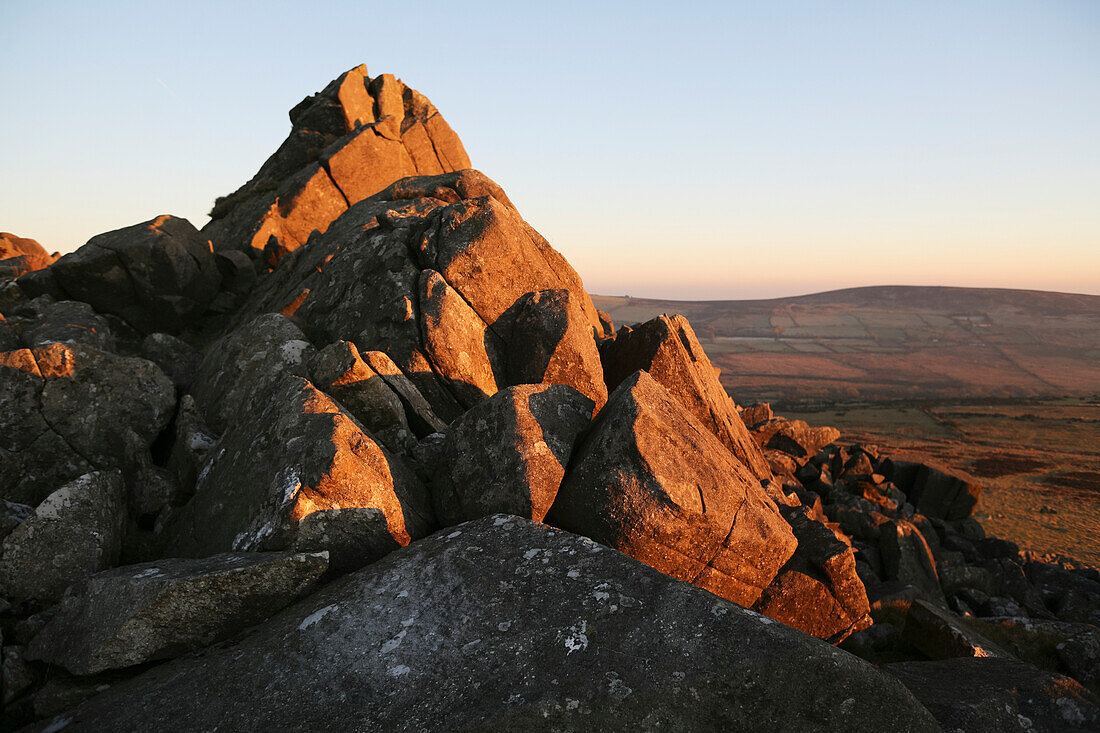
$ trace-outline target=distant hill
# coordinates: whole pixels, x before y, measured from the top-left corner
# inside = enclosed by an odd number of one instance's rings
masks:
[[[1100,296],[1023,290],[901,286],[885,286],[847,289],[780,299],[729,301],[673,301],[614,296],[592,296],[598,308],[609,313],[617,326],[645,321],[663,312],[687,315],[713,362],[723,370],[722,382],[740,403],[766,399],[782,405],[822,401],[871,401],[921,399],[1014,398],[1100,395]]]

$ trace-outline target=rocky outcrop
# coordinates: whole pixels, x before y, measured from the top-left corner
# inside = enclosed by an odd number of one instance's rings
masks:
[[[569,384],[587,395],[601,379],[590,356],[601,323],[578,275],[518,214],[496,184],[474,170],[401,181],[355,205],[307,248],[295,251],[251,295],[238,318],[243,323],[262,313],[292,314],[312,342],[327,344],[342,340],[353,343],[361,354],[383,350],[399,371],[409,379],[443,422],[450,422],[479,401],[510,384],[508,365],[531,360],[532,354],[558,355],[518,371],[525,381]],[[566,322],[513,329],[516,302],[544,290],[566,290]],[[592,331],[578,323],[577,308]],[[584,359],[583,339],[593,340]]]
[[[541,521],[553,503],[580,434],[588,425],[593,406],[592,401],[569,386],[540,384],[511,387],[498,393],[470,410],[452,424],[443,443],[443,455],[432,478],[433,501],[439,521],[445,526],[496,513],[506,513]]]
[[[546,522],[595,539],[678,579],[685,580],[747,607],[752,605],[794,552],[797,542],[791,530],[757,480],[711,432],[646,372],[637,372],[617,386],[576,452]]]
[[[376,507],[385,517],[382,540],[402,545],[429,532],[433,523],[427,491],[409,468],[360,429],[353,419],[305,378],[283,374],[263,393],[255,394],[256,412],[244,411],[228,425],[198,479],[194,498],[176,513],[169,528],[169,555],[204,556],[230,551],[281,550],[293,544],[301,520],[316,511],[361,507]]]
[[[326,553],[231,553],[198,560],[168,559],[96,573],[65,597],[58,610],[25,649],[25,658],[60,665],[75,675],[88,675],[175,656],[210,645],[264,619],[306,594],[327,568],[328,560]]]
[[[26,273],[47,267],[57,259],[57,254],[51,255],[34,239],[23,238],[7,232],[0,232],[0,280],[16,278]]]
[[[747,431],[734,403],[719,382],[717,369],[710,362],[685,317],[663,315],[636,327],[621,329],[615,339],[605,342],[600,349],[607,385],[613,389],[637,370],[645,370],[689,411],[691,415],[712,433],[759,479],[771,478],[772,474],[765,459]]]
[[[220,288],[220,277],[209,242],[185,219],[162,215],[153,220],[96,236],[74,252],[62,257],[48,269],[60,291],[72,299],[88,303],[100,313],[117,315],[142,334],[157,331],[178,332],[203,312]],[[39,294],[28,280],[26,289],[33,295]]]
[[[396,180],[416,175],[432,175],[469,168],[470,162],[461,142],[427,98],[391,75],[383,74],[372,79],[363,65],[342,74],[319,93],[306,98],[290,111],[292,132],[249,182],[232,194],[217,200],[203,234],[219,249],[267,252],[270,264],[305,243],[313,232],[325,232],[329,224],[355,203],[382,190]]]
[[[778,729],[847,729],[936,730],[935,722],[896,681],[851,656],[714,596],[673,580],[589,541],[510,516],[493,516],[447,530],[403,550],[288,609],[239,642],[194,658],[175,661],[118,685],[49,723],[72,731],[145,727],[265,729],[523,729],[527,730],[672,728],[744,730],[766,725]],[[334,678],[346,694],[333,694]]]
[[[19,600],[31,598],[43,602],[57,602],[67,587],[116,564],[120,551],[125,513],[123,482],[118,473],[96,472],[78,478],[50,494],[35,510],[34,514],[25,520],[4,539],[0,553],[0,589],[4,597]]]
[[[0,354],[0,496],[10,500],[35,505],[65,482],[96,469],[134,469],[149,462],[150,446],[171,419],[175,404],[175,390],[170,380],[153,364],[141,359],[118,356],[89,346],[57,343]]]

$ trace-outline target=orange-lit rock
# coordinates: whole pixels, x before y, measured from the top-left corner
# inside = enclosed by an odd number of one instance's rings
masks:
[[[469,169],[470,161],[459,139],[426,98],[389,74],[370,79],[365,66],[359,66],[338,77],[319,93],[308,98],[291,110],[292,132],[249,182],[232,194],[217,201],[211,213],[212,221],[202,230],[218,249],[267,249],[270,266],[287,253],[304,244],[314,231],[325,232],[332,221],[351,205],[378,192],[402,177]]]
[[[573,458],[546,522],[591,537],[672,576],[744,605],[751,606],[795,551],[796,537],[754,475],[701,423],[646,372],[639,372],[622,381],[596,419]]]
[[[307,247],[292,252],[251,294],[237,318],[242,323],[261,314],[294,308],[294,318],[316,343],[353,342],[361,353],[383,350],[444,422],[449,422],[499,388],[522,380],[571,384],[601,403],[604,398],[594,341],[601,323],[577,273],[522,219],[496,184],[475,170],[432,176],[405,179],[352,207]],[[548,291],[566,291],[549,299],[562,305],[557,315],[528,312],[521,328],[513,332],[517,306],[528,294]],[[521,365],[518,375],[508,375],[508,364]],[[538,371],[531,359],[542,353]]]
[[[791,526],[799,543],[795,553],[753,606],[755,610],[800,630],[833,643],[838,643],[851,634],[871,625],[870,610],[865,588],[857,574],[853,549],[822,522],[812,518],[804,506],[793,508],[781,507],[781,511]]]
[[[766,460],[746,428],[734,403],[720,383],[717,372],[704,352],[691,326],[682,315],[662,315],[632,329],[622,328],[616,338],[600,345],[604,372],[609,389],[614,389],[622,380],[639,369],[646,371],[672,395],[702,424],[717,437],[759,479],[771,478],[772,473]]]
[[[433,528],[427,491],[405,465],[364,433],[338,405],[303,378],[285,374],[275,379],[250,411],[244,411],[228,424],[209,462],[199,476],[194,498],[178,512],[170,527],[169,553],[181,556],[204,556],[232,550],[270,550],[287,548],[294,542],[298,522],[315,511],[370,506],[382,512],[386,521],[379,526],[396,548],[428,533]]]
[[[7,232],[0,232],[0,280],[8,278],[16,278],[24,274],[47,267],[57,259],[57,254],[50,255],[35,239],[23,238]]]
[[[508,332],[507,379],[509,384],[531,384],[546,383],[570,385],[593,401],[595,411],[601,410],[607,399],[607,391],[593,328],[586,318],[576,296],[566,289],[554,289],[528,293],[518,299],[511,309],[510,323],[505,323],[501,330]]]

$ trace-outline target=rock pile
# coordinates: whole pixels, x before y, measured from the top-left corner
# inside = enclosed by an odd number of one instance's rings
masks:
[[[972,518],[978,488],[927,466],[892,460],[869,446],[838,446],[838,432],[776,417],[766,405],[737,407],[685,318],[667,315],[615,332],[564,258],[527,224],[498,185],[470,167],[460,142],[426,98],[387,74],[373,79],[359,66],[291,110],[292,133],[250,182],[218,203],[202,232],[170,215],[98,236],[70,255],[4,286],[0,327],[0,575],[4,725],[34,730],[259,729],[924,729],[1030,719],[1028,730],[1095,725],[1100,580],[1094,571],[1041,561],[983,533]],[[1005,692],[989,710],[966,705],[1016,674],[1027,693]]]

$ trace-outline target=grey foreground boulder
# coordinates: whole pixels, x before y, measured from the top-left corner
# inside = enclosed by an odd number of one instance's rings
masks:
[[[0,556],[0,594],[9,599],[32,598],[45,603],[58,600],[69,585],[79,582],[97,572],[114,566],[118,559],[122,540],[125,512],[123,480],[117,471],[89,473],[66,484],[52,493],[36,508],[34,513],[17,527],[4,539]]]
[[[87,675],[174,656],[206,646],[270,616],[310,590],[328,567],[328,553],[228,553],[203,559],[168,559],[117,568],[96,574],[62,601],[61,608],[29,644],[24,657],[61,665],[74,674]]]
[[[884,665],[882,669],[900,679],[933,714],[945,730],[979,733],[1052,733],[1056,731],[1096,731],[1100,725],[1100,713],[1095,696],[1073,679],[1041,670],[1029,664],[1012,659],[995,657],[977,658],[959,658],[926,662],[907,662]]]
[[[619,553],[577,536],[509,515],[494,515],[449,529],[400,550],[285,610],[237,642],[157,667],[37,726],[34,730],[312,730],[728,730],[936,731],[936,721],[897,681],[855,657],[685,583],[675,581]]]

